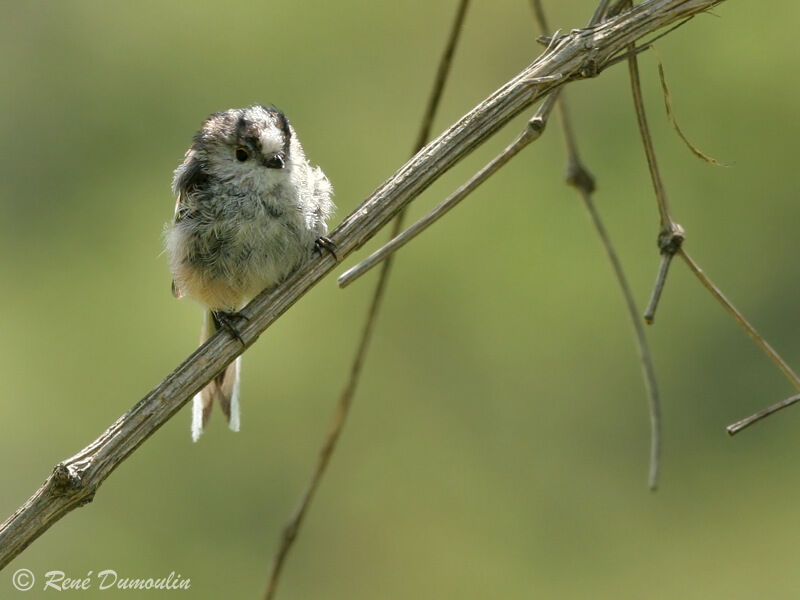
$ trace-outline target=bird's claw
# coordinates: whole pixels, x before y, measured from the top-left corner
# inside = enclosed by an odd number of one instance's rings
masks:
[[[241,312],[229,312],[217,311],[213,313],[214,319],[219,328],[224,329],[240,342],[244,347],[246,345],[236,325],[236,320],[241,319],[249,321],[249,317]]]
[[[337,262],[339,261],[338,256],[336,252],[336,245],[331,239],[326,236],[321,236],[315,240],[314,244],[315,248],[315,252],[321,255],[323,250],[329,252]]]

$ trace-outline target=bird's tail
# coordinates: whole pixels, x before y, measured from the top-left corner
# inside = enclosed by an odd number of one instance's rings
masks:
[[[214,401],[218,401],[223,412],[227,418],[230,429],[239,432],[240,424],[239,396],[240,382],[241,355],[224,370],[219,374],[204,388],[194,396],[193,403],[191,432],[193,441],[197,441],[201,435],[208,421]],[[216,332],[219,326],[210,310],[205,312],[200,343],[204,343]]]

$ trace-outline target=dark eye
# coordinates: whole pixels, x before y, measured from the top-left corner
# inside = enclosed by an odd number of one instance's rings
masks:
[[[284,159],[282,154],[276,154],[265,161],[264,163],[266,167],[271,168],[280,169],[284,167]]]
[[[249,157],[249,153],[247,149],[243,147],[237,147],[235,151],[235,155],[237,160],[241,162],[247,161]]]

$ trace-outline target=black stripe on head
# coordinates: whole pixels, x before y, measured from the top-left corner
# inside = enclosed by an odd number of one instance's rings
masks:
[[[241,145],[251,149],[256,152],[260,152],[262,147],[261,140],[258,134],[258,128],[255,123],[246,117],[247,109],[238,109],[232,112],[238,113],[238,117],[233,126],[233,138],[231,141],[232,144]]]
[[[249,142],[253,135],[247,136],[249,124],[245,116],[245,110],[242,109],[237,112],[239,112],[239,116],[235,126],[234,132],[236,143]]]
[[[282,133],[283,139],[283,149],[284,157],[288,159],[291,140],[291,129],[287,118],[282,111],[273,106],[260,105],[261,108],[272,116],[276,124]]]

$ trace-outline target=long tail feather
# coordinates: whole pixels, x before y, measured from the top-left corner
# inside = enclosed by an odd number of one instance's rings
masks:
[[[241,355],[215,378],[193,398],[192,422],[191,429],[192,439],[196,442],[202,434],[210,416],[214,402],[217,401],[226,417],[230,430],[239,431],[240,425],[240,407],[239,400],[241,361]],[[218,328],[217,324],[211,312],[207,311],[204,317],[203,327],[201,333],[201,344],[208,340]]]

